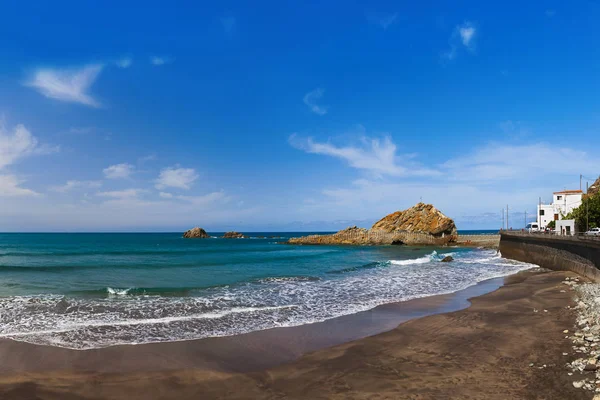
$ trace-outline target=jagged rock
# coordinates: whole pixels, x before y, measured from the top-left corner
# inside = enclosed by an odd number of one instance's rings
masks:
[[[413,207],[403,211],[398,211],[388,215],[375,223],[371,229],[360,228],[353,226],[331,235],[314,235],[298,238],[292,238],[287,242],[291,244],[337,244],[360,245],[382,245],[397,244],[420,245],[426,244],[435,245],[442,245],[457,241],[457,230],[453,221],[430,204],[419,203]]]
[[[590,197],[600,193],[600,177],[590,186],[589,187],[586,195]]]
[[[388,215],[375,223],[370,230],[375,231],[380,231],[389,232],[404,231],[424,233],[435,236],[456,235],[457,230],[453,220],[446,216],[430,204],[418,203],[418,204],[404,211],[398,211]]]
[[[183,235],[184,238],[208,238],[210,237],[203,228],[195,227],[185,232]]]
[[[228,232],[226,232],[223,236],[223,238],[230,239],[245,238],[247,237],[243,234],[238,232],[232,231]]]
[[[451,256],[446,256],[440,261],[443,262],[449,262],[454,261],[454,258]]]

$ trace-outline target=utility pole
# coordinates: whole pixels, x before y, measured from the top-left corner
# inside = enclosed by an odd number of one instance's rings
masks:
[[[502,225],[501,230],[505,229],[504,228],[504,210],[502,207]]]
[[[585,201],[586,205],[586,232],[589,231],[589,205],[588,207],[589,201],[589,196],[588,196]],[[586,196],[589,189],[589,182],[586,182]]]
[[[580,174],[580,190],[582,190],[582,174]]]

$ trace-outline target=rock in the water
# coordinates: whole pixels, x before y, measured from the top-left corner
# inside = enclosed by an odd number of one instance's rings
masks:
[[[223,236],[223,238],[230,239],[245,238],[247,237],[243,234],[238,232],[232,231],[228,232],[226,232]]]
[[[377,231],[392,232],[403,231],[423,233],[438,237],[448,235],[457,235],[457,230],[454,221],[445,215],[430,204],[418,203],[418,204],[404,211],[398,211],[388,215],[377,222],[372,226],[371,231]]]
[[[422,245],[426,244],[435,245],[443,245],[457,241],[457,230],[453,221],[430,204],[419,203],[413,207],[403,211],[398,211],[388,215],[377,222],[370,229],[351,227],[331,235],[314,235],[298,238],[292,238],[287,242],[291,244],[339,244],[362,245],[387,245],[391,244],[398,245]]]
[[[197,227],[195,227],[185,232],[183,235],[184,238],[208,238],[210,237],[204,229]]]
[[[443,262],[449,262],[454,261],[454,258],[451,256],[446,256],[440,261]]]

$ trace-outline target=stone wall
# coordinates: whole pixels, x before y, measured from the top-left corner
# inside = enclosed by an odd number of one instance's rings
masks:
[[[536,264],[542,267],[554,270],[566,270],[574,272],[600,283],[600,238],[593,238],[558,236],[552,236],[541,234],[534,234],[515,232],[501,232],[500,251],[503,257],[529,263]]]

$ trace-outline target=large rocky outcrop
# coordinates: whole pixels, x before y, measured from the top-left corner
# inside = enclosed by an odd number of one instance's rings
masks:
[[[381,231],[389,233],[399,231],[405,231],[423,233],[438,237],[448,235],[456,235],[457,231],[453,220],[445,215],[430,204],[418,203],[418,204],[404,211],[398,211],[388,215],[375,223],[372,227],[370,231]]]
[[[456,241],[457,231],[454,222],[430,204],[420,203],[404,211],[398,211],[388,215],[375,223],[370,229],[351,227],[331,235],[314,235],[298,238],[292,238],[287,242],[291,244],[325,244],[368,245],[402,244],[415,245],[444,245]]]
[[[600,193],[600,177],[590,186],[589,187],[587,191],[587,196],[594,196],[599,193]]]
[[[197,227],[195,227],[185,232],[183,235],[184,238],[208,238],[210,237],[204,229]]]
[[[232,231],[224,233],[223,238],[228,239],[232,239],[245,238],[247,237],[243,234],[238,232]]]

